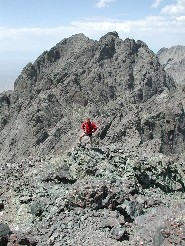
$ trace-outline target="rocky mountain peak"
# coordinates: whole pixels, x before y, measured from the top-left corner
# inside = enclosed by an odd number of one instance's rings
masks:
[[[110,32],[102,37],[99,41],[94,41],[81,34],[74,35],[61,41],[48,51],[43,52],[34,63],[30,63],[25,67],[20,75],[15,82],[15,90],[8,98],[9,104],[3,112],[2,116],[1,137],[5,143],[1,148],[1,155],[5,158],[12,159],[29,155],[32,153],[40,153],[44,154],[49,151],[66,148],[74,141],[73,137],[78,135],[80,124],[87,114],[94,118],[104,118],[108,121],[112,122],[111,125],[115,125],[113,129],[110,128],[110,138],[106,132],[100,133],[102,143],[116,141],[115,131],[120,131],[119,122],[119,115],[123,115],[124,121],[121,122],[123,128],[128,129],[129,120],[132,114],[139,116],[133,120],[138,136],[138,144],[151,140],[144,136],[147,133],[142,129],[147,127],[154,132],[154,127],[151,128],[150,124],[154,124],[156,133],[151,137],[162,140],[158,128],[163,123],[147,123],[143,127],[145,120],[151,122],[147,118],[154,117],[149,114],[157,115],[162,111],[167,110],[166,107],[160,108],[163,98],[167,98],[169,93],[173,94],[176,87],[175,82],[166,74],[157,57],[148,47],[143,41],[137,41],[128,38],[124,40],[120,39],[116,32]],[[124,145],[128,139],[122,132],[118,140]],[[169,151],[169,147],[162,147],[164,152]],[[151,110],[151,104],[155,103],[155,110]],[[163,122],[166,116],[159,119]],[[136,138],[131,133],[130,138]],[[10,148],[10,142],[14,144]],[[164,146],[168,145],[162,141]],[[174,128],[174,123],[170,123]],[[6,118],[6,126],[4,123]]]
[[[157,55],[159,55],[163,52],[167,51],[169,49],[164,47],[160,49],[157,53]]]
[[[48,51],[43,52],[34,62],[27,65],[15,82],[15,91],[0,93],[0,245],[24,245],[35,246],[52,245],[57,246],[86,245],[146,245],[183,245],[185,226],[184,217],[185,165],[185,95],[159,61],[162,54],[169,50],[163,49],[156,56],[143,41],[128,38],[122,41],[115,31],[105,35],[98,41],[91,40],[82,34],[74,35],[61,41]],[[93,135],[93,147],[89,143],[89,138],[85,137],[80,146],[78,142],[82,132],[81,125],[87,116],[98,125],[98,129]],[[172,54],[178,54],[177,48]]]
[[[100,38],[101,39],[98,41],[103,42],[106,40],[109,40],[118,38],[119,40],[119,36],[117,32],[115,31],[113,32],[109,32]]]
[[[184,68],[185,60],[185,46],[177,45],[178,46],[174,46],[168,49],[163,49],[158,52],[157,53],[160,62],[164,67],[164,68],[170,76],[172,76],[177,83],[181,85],[183,85],[185,81],[184,76],[185,78],[185,72]]]
[[[170,48],[164,48],[157,52],[157,55],[160,56],[160,60],[163,65],[165,63],[163,62],[167,60],[169,66],[170,65],[173,63],[178,62],[185,57],[185,47],[180,45],[176,45],[178,46],[173,46]]]

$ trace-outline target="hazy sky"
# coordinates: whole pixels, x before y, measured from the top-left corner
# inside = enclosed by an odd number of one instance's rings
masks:
[[[150,49],[156,52],[163,47],[169,48],[175,45],[185,45],[185,0],[0,0],[0,91],[13,88],[14,81],[21,72],[23,67],[29,62],[33,62],[43,51],[48,50],[54,46],[63,39],[78,33],[83,33],[90,38],[98,40],[109,31],[117,31],[121,39],[130,38],[144,41]]]

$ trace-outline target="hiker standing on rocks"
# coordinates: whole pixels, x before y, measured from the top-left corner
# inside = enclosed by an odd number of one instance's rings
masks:
[[[98,128],[94,122],[91,122],[90,118],[86,118],[86,121],[82,123],[81,128],[84,132],[80,137],[79,139],[79,143],[81,146],[81,141],[83,137],[88,136],[89,136],[90,140],[91,147],[92,145],[92,133],[96,132],[97,128]]]

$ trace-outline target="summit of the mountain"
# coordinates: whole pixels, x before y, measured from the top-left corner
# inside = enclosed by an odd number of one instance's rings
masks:
[[[184,219],[185,163],[185,93],[168,73],[167,66],[183,65],[183,47],[179,46],[171,50],[163,48],[157,55],[142,41],[127,38],[123,41],[116,32],[109,32],[98,40],[91,40],[83,34],[77,34],[64,39],[48,51],[43,52],[33,63],[28,63],[16,80],[13,91],[4,92],[0,94],[0,238],[0,244],[4,246],[15,244],[20,245],[38,246],[51,245],[57,246],[86,245],[149,245],[183,245],[185,225]],[[98,125],[98,129],[93,135],[93,148],[88,143],[79,147],[77,143],[81,133],[80,126],[87,116]]]
[[[173,78],[178,84],[183,85],[185,84],[185,68],[184,70],[185,64],[185,46],[177,45],[178,46],[173,46],[170,48],[164,48],[158,51],[157,54],[159,58],[160,63],[164,66],[164,68],[169,75],[173,77]]]

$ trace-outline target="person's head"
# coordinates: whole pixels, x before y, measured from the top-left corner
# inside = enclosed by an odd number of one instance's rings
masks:
[[[90,118],[88,116],[86,119],[87,122],[90,122]]]

